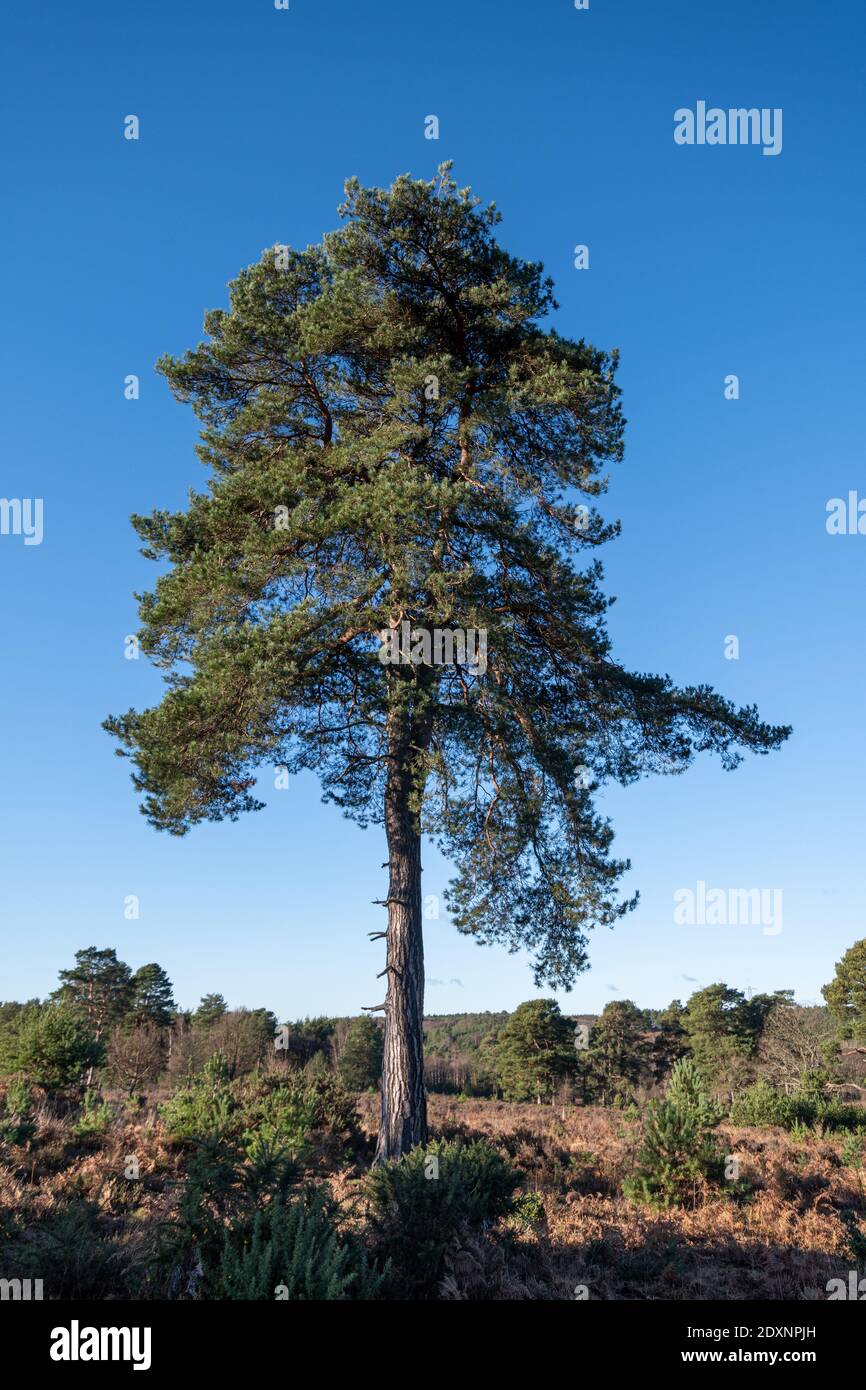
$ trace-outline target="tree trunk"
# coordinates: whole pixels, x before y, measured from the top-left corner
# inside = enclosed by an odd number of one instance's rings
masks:
[[[423,1009],[424,979],[421,880],[421,836],[411,809],[410,739],[405,729],[395,728],[389,740],[389,770],[385,798],[385,819],[389,864],[387,951],[387,984],[380,1126],[375,1160],[377,1164],[402,1155],[414,1146],[428,1141],[423,1062]]]

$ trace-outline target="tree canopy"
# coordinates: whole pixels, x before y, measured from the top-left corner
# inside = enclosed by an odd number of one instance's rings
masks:
[[[733,767],[742,747],[764,753],[787,736],[703,686],[676,688],[668,678],[628,672],[611,657],[596,550],[618,531],[591,506],[606,487],[605,467],[622,456],[623,420],[615,377],[617,356],[540,326],[557,303],[540,265],[509,256],[494,239],[499,213],[456,187],[445,169],[431,182],[400,177],[389,191],[347,182],[342,228],[302,252],[277,245],[232,282],[229,307],[205,315],[208,342],[159,364],[173,390],[203,421],[199,455],[212,472],[210,488],[192,495],[187,511],[133,518],[147,556],[170,565],[141,603],[143,650],[168,672],[169,691],[157,707],[107,721],[136,765],[135,781],[152,824],[172,831],[260,807],[253,793],[256,767],[276,763],[318,770],[325,794],[363,822],[382,819],[388,712],[399,707],[411,720],[403,746],[415,805],[458,869],[451,900],[455,925],[481,939],[534,949],[539,979],[567,985],[585,962],[586,926],[611,923],[634,902],[619,902],[614,886],[626,863],[610,858],[611,828],[592,808],[599,781],[681,771],[698,751],[713,750]],[[379,634],[406,619],[415,626],[487,630],[487,677],[465,666],[382,666]]]

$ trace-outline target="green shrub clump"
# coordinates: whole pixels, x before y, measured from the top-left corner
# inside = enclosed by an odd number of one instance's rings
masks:
[[[631,1199],[659,1207],[682,1205],[694,1193],[697,1182],[720,1181],[724,1173],[724,1160],[712,1132],[723,1118],[723,1110],[709,1097],[697,1067],[690,1058],[682,1058],[675,1064],[663,1100],[649,1103],[645,1119],[643,1144],[638,1156],[638,1167],[634,1175],[626,1180],[623,1187],[624,1194]]]
[[[232,1083],[227,1060],[218,1052],[210,1058],[202,1070],[160,1107],[160,1115],[170,1137],[177,1142],[198,1143],[216,1137],[235,1138],[248,1152],[263,1145],[299,1156],[308,1135],[316,1131],[344,1138],[358,1139],[356,1105],[336,1078],[329,1076],[309,1080],[297,1071],[282,1075],[250,1078]]]
[[[228,1130],[237,1107],[232,1093],[227,1060],[221,1053],[215,1053],[207,1062],[199,1074],[177,1090],[169,1100],[159,1107],[160,1116],[170,1137],[180,1142],[195,1142],[220,1135]]]
[[[484,1230],[513,1209],[513,1195],[523,1176],[499,1152],[480,1140],[468,1145],[459,1139],[433,1141],[425,1148],[417,1147],[400,1159],[375,1168],[367,1177],[365,1189],[369,1202],[371,1228],[380,1253],[392,1263],[395,1293],[408,1298],[432,1297],[443,1275],[446,1250],[465,1232]]]
[[[740,1126],[784,1127],[789,1128],[793,1120],[792,1108],[789,1097],[765,1080],[761,1080],[745,1088],[736,1095],[731,1105],[729,1118],[732,1124]]]
[[[789,1096],[763,1079],[739,1092],[732,1103],[729,1117],[732,1124],[740,1126],[777,1127],[801,1133],[816,1126],[824,1132],[843,1131],[859,1131],[866,1123],[866,1114],[862,1107],[844,1103],[833,1097],[822,1094],[821,1089],[805,1078],[799,1089]]]
[[[104,1058],[103,1044],[95,1039],[88,1024],[72,1010],[62,1005],[24,1007],[14,1026],[0,1035],[0,1074],[23,1072],[32,1083],[50,1091],[61,1091],[68,1087],[80,1085],[82,1078],[91,1067],[98,1066]]]
[[[257,1211],[253,1217],[226,1230],[217,1261],[205,1271],[202,1291],[205,1297],[230,1300],[331,1301],[374,1298],[382,1283],[384,1274],[371,1266],[361,1241],[339,1231],[332,1208],[321,1194],[309,1193],[285,1202],[276,1201]]]
[[[91,1090],[86,1090],[80,1111],[72,1127],[72,1134],[77,1139],[101,1135],[107,1130],[111,1123],[113,1116],[112,1108],[107,1103],[100,1101]]]

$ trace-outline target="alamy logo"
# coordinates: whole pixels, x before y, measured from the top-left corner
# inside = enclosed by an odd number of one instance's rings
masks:
[[[382,629],[379,634],[381,642],[378,658],[382,664],[460,665],[475,668],[483,675],[487,670],[487,629],[439,629],[413,628],[409,621],[404,620],[399,628]]]
[[[827,533],[831,535],[866,535],[866,498],[859,498],[857,490],[849,490],[847,498],[831,498],[826,505],[827,516],[825,526]]]
[[[837,1300],[866,1301],[866,1279],[858,1279],[858,1272],[851,1269],[848,1273],[847,1287],[844,1279],[838,1278],[829,1280],[826,1285],[826,1289],[829,1301]]]
[[[43,498],[0,498],[0,535],[4,536],[8,535],[23,536],[25,545],[41,545],[43,538]]]
[[[674,922],[678,925],[761,925],[764,935],[776,935],[782,931],[782,889],[735,889],[707,888],[705,881],[699,880],[695,890],[682,888],[674,892]]]
[[[134,1371],[149,1369],[151,1364],[151,1329],[135,1327],[80,1327],[78,1320],[73,1319],[69,1327],[55,1327],[51,1333],[50,1358],[55,1361],[132,1361]]]
[[[34,1280],[17,1278],[9,1279],[0,1279],[0,1301],[43,1301],[43,1279]]]
[[[704,100],[698,100],[695,112],[688,108],[678,108],[674,114],[674,141],[680,145],[731,145],[762,144],[764,155],[778,155],[782,150],[782,108],[731,108],[727,110],[708,106]]]

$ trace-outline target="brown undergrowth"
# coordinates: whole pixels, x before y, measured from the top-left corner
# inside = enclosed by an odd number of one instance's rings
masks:
[[[612,1109],[523,1105],[433,1095],[429,1104],[431,1137],[484,1140],[510,1159],[522,1174],[518,1212],[488,1231],[467,1235],[449,1247],[438,1295],[442,1299],[808,1300],[825,1298],[828,1279],[844,1277],[863,1257],[857,1233],[866,1230],[863,1158],[854,1157],[843,1136],[799,1138],[780,1130],[719,1128],[723,1147],[738,1163],[738,1177],[731,1189],[695,1190],[684,1207],[660,1212],[624,1199],[621,1184],[635,1167],[641,1121]],[[75,1136],[72,1118],[43,1103],[34,1114],[35,1132],[25,1143],[0,1145],[0,1279],[46,1271],[46,1298],[164,1298],[172,1295],[162,1251],[181,1221],[189,1153],[168,1139],[152,1096],[136,1108],[111,1099],[112,1118],[101,1134]],[[312,1153],[305,1180],[329,1189],[356,1231],[364,1232],[363,1178],[376,1125],[377,1097],[358,1098],[363,1145],[350,1154],[322,1148]],[[139,1168],[134,1182],[126,1176],[132,1155]]]

